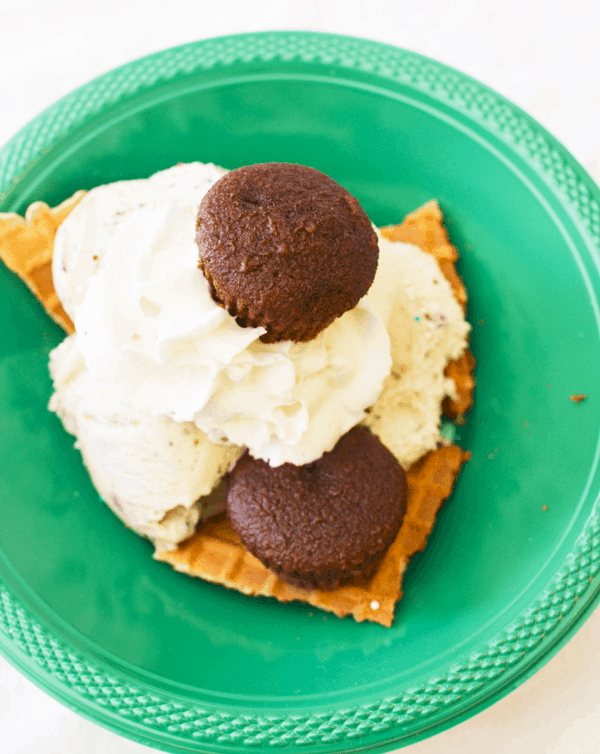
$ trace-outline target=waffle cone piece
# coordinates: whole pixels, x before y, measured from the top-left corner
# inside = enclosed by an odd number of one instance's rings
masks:
[[[330,591],[304,591],[286,584],[243,548],[223,515],[203,522],[195,534],[175,550],[155,552],[155,559],[171,564],[176,570],[235,589],[249,595],[274,597],[282,602],[298,600],[341,616],[352,615],[357,621],[370,620],[388,627],[392,624],[396,602],[402,597],[402,578],[411,556],[424,548],[442,503],[451,494],[459,470],[470,455],[455,444],[430,451],[407,470],[408,489],[407,512],[400,530],[372,579]],[[52,251],[56,230],[85,194],[82,190],[54,209],[41,202],[30,205],[24,218],[12,213],[0,214],[0,257],[28,286],[45,307],[49,315],[69,333],[74,332],[73,324],[59,302],[52,280]],[[450,243],[443,222],[443,216],[436,202],[431,201],[406,217],[403,224],[382,229],[382,234],[391,240],[413,243],[436,257],[458,300],[464,308],[467,300],[466,290],[454,267],[459,254]],[[444,403],[445,414],[459,421],[472,402],[474,358],[468,350],[459,359],[449,363],[446,374],[455,380],[457,396]]]
[[[59,226],[81,200],[86,192],[80,191],[53,209],[45,203],[37,202],[29,206],[24,218],[14,213],[0,213],[0,257],[7,267],[20,277],[44,306],[49,315],[70,334],[74,333],[75,329],[71,320],[64,310],[55,291],[52,276],[52,256],[54,239]]]

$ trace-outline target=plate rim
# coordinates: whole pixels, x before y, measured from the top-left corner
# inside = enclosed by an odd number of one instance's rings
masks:
[[[493,704],[536,672],[571,638],[600,600],[600,514],[598,500],[569,555],[541,594],[506,628],[446,674],[397,697],[326,713],[267,715],[224,713],[203,703],[202,709],[176,702],[124,673],[113,674],[57,638],[0,578],[0,652],[28,678],[74,711],[114,732],[167,751],[232,752],[247,744],[259,751],[277,746],[303,745],[306,751],[335,752],[340,744],[347,750],[389,751],[390,747],[408,745],[456,724]],[[577,160],[540,124],[500,94],[467,75],[423,55],[372,40],[320,32],[278,31],[229,35],[199,41],[153,53],[112,70],[79,87],[39,114],[0,149],[0,203],[7,202],[20,177],[53,146],[103,111],[181,75],[196,75],[214,68],[248,62],[279,63],[285,61],[327,63],[336,68],[377,78],[382,86],[399,84],[420,91],[505,143],[548,184],[597,257],[600,247],[600,190]],[[494,690],[483,695],[479,693],[490,680]],[[419,729],[410,731],[412,721],[419,720]]]

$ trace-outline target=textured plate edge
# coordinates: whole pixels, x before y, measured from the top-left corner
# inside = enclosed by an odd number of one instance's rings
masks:
[[[41,113],[0,150],[0,189],[6,189],[46,150],[103,110],[175,76],[253,60],[318,62],[378,76],[384,81],[403,84],[422,92],[482,126],[529,163],[557,195],[597,252],[600,247],[600,207],[598,190],[592,179],[563,146],[521,109],[476,80],[421,55],[360,38],[305,32],[262,32],[209,39],[160,52],[128,63],[84,85]],[[171,699],[155,694],[140,709],[150,738],[164,725],[171,735],[178,730],[183,748],[168,748],[172,751],[185,751],[186,742],[199,752],[205,743],[213,751],[238,750],[241,743],[259,748],[297,744],[314,750],[333,751],[332,746],[343,743],[345,751],[363,749],[358,740],[364,735],[388,732],[387,742],[403,746],[442,730],[490,705],[530,676],[565,644],[600,599],[598,587],[590,588],[600,571],[600,527],[597,502],[580,537],[548,589],[482,650],[471,654],[467,664],[453,666],[447,674],[397,698],[323,714],[278,716],[236,715],[174,705]],[[0,630],[21,658],[20,669],[36,682],[35,667],[73,692],[81,675],[64,670],[61,661],[105,682],[103,691],[94,680],[94,694],[83,682],[85,705],[104,702],[126,720],[132,698],[109,690],[133,691],[140,702],[148,694],[125,679],[110,676],[55,640],[0,582]],[[424,720],[442,707],[449,711],[467,696],[529,657],[530,663],[476,705],[449,715],[444,723],[434,723],[422,735],[408,731],[412,720]],[[547,649],[534,655],[542,640],[554,633],[554,641]],[[116,726],[114,730],[143,743],[144,737]],[[81,706],[60,694],[62,702],[87,716]],[[385,751],[390,746],[374,743],[369,751]]]

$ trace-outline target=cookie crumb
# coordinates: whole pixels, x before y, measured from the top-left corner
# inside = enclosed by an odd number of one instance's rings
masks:
[[[573,402],[579,403],[585,400],[587,396],[584,394],[578,394],[574,395],[571,395],[570,398]]]
[[[380,608],[380,604],[377,600],[373,600],[370,604],[370,609],[374,611],[378,610]]]
[[[547,511],[548,510],[548,506],[546,505],[545,504],[542,508],[543,511]]]
[[[485,324],[485,323],[484,319],[479,319],[478,324],[480,326],[484,326]]]
[[[523,424],[525,427],[529,427],[530,426],[529,423],[530,422],[524,421]]]

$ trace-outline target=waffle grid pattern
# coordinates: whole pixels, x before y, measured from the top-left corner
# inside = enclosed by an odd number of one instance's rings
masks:
[[[255,714],[231,714],[174,700],[144,688],[138,681],[108,673],[54,637],[0,581],[0,626],[4,644],[18,663],[61,690],[61,695],[83,711],[103,706],[108,726],[120,717],[119,729],[127,730],[129,720],[151,740],[166,747],[221,751],[314,747],[323,752],[343,744],[345,751],[367,743],[370,735],[377,736],[372,741],[397,740],[428,718],[431,724],[464,708],[466,697],[476,701],[492,691],[507,669],[519,665],[524,670],[538,659],[536,648],[546,636],[561,637],[561,624],[582,600],[591,600],[596,592],[600,563],[600,522],[597,503],[584,531],[550,586],[512,625],[463,663],[450,667],[446,674],[422,686],[376,703],[309,715],[270,716]],[[327,64],[379,77],[384,82],[405,84],[470,117],[506,143],[535,169],[565,204],[594,247],[600,249],[600,207],[591,182],[562,147],[523,112],[479,83],[421,56],[364,40],[309,33],[291,32],[230,36],[168,50],[121,67],[78,89],[45,111],[14,137],[0,153],[0,191],[6,191],[41,154],[100,112],[162,83],[237,63],[280,61]]]

